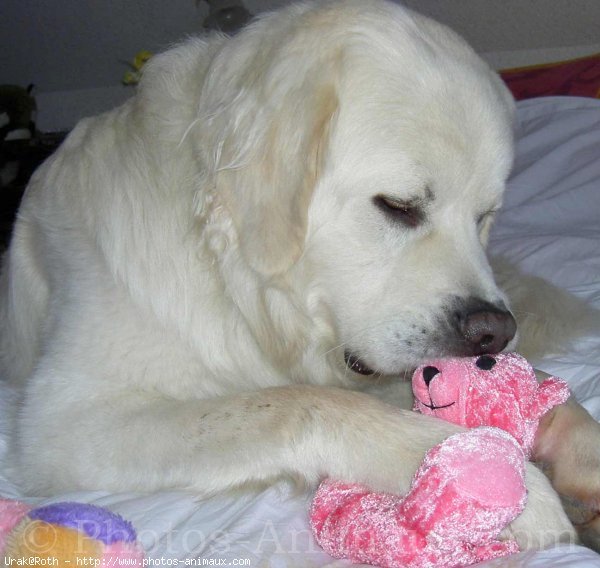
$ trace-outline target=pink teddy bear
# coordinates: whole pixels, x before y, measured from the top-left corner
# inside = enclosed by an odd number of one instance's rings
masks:
[[[547,411],[568,399],[570,392],[565,382],[553,377],[538,385],[533,369],[523,357],[513,353],[440,360],[420,367],[414,372],[412,385],[415,398],[415,410],[475,429],[451,436],[428,452],[414,477],[408,494],[404,496],[372,492],[364,485],[325,480],[318,489],[311,508],[311,524],[318,543],[332,556],[389,568],[459,567],[518,552],[517,542],[510,540],[499,541],[500,532],[522,512],[526,502],[525,461],[530,457],[539,421]]]

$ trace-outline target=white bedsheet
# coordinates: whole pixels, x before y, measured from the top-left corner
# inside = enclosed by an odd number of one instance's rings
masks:
[[[543,276],[600,307],[600,100],[576,98],[547,98],[520,102],[518,157],[503,210],[492,235],[491,250],[517,261],[526,271]],[[318,549],[309,533],[306,515],[310,494],[296,494],[284,483],[256,494],[197,501],[191,495],[173,492],[148,495],[112,494],[101,492],[75,493],[55,496],[42,502],[75,500],[107,506],[132,521],[150,558],[168,566],[189,558],[221,559],[227,565],[246,565],[255,568],[304,568],[328,566],[348,566],[347,562],[334,561]],[[583,338],[566,354],[534,362],[538,367],[568,379],[577,397],[600,420],[600,334]],[[583,547],[567,546],[539,552],[525,552],[507,559],[487,563],[482,566],[509,566],[517,568],[560,567],[588,568],[600,565],[600,556]],[[19,492],[0,475],[0,496],[17,497]],[[4,450],[2,407],[9,393],[0,390],[0,460]]]

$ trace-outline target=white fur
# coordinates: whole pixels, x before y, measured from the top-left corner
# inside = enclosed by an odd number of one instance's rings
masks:
[[[454,430],[453,426],[397,409],[361,391],[369,385],[382,396],[407,402],[405,388],[393,379],[439,351],[439,320],[449,298],[474,295],[495,303],[505,298],[496,286],[483,249],[488,222],[476,220],[499,206],[512,159],[512,102],[498,79],[460,38],[444,27],[396,5],[377,0],[343,0],[317,5],[306,2],[264,17],[234,38],[191,39],[149,62],[137,95],[118,110],[81,122],[59,151],[35,174],[22,205],[2,281],[2,373],[25,387],[13,450],[14,474],[28,492],[46,493],[83,488],[146,490],[180,487],[207,494],[290,474],[313,482],[326,474],[366,482],[379,489],[405,491],[424,452]],[[549,482],[532,466],[528,472],[530,496],[527,512],[513,527],[527,547],[573,535]],[[389,221],[371,201],[376,194],[424,199],[427,220],[414,230]],[[343,364],[344,348],[354,349],[383,375],[374,379],[356,375]]]

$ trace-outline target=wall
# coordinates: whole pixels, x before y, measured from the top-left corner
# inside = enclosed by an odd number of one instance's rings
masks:
[[[199,32],[207,13],[206,2],[189,0],[0,0],[0,84],[9,83],[25,85],[34,82],[40,109],[39,123],[45,129],[69,128],[78,117],[108,109],[130,95],[131,90],[119,84],[128,62],[139,49],[160,50],[188,34]],[[600,51],[600,0],[405,0],[406,4],[447,23],[463,35],[495,66],[515,65]],[[245,5],[254,13],[285,4],[287,0],[246,0]]]

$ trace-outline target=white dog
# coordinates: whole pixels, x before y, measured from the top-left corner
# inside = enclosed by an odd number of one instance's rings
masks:
[[[398,378],[430,356],[500,351],[515,344],[515,323],[493,278],[483,247],[511,165],[513,103],[502,83],[460,38],[443,26],[392,3],[376,0],[343,0],[323,4],[303,3],[263,17],[232,39],[217,36],[190,40],[149,62],[136,97],[115,111],[80,123],[61,148],[34,176],[21,208],[2,281],[2,374],[25,385],[21,412],[17,415],[12,474],[28,492],[43,493],[84,488],[143,490],[186,488],[203,495],[290,475],[314,482],[325,475],[367,482],[375,488],[404,492],[425,451],[455,430],[451,425],[393,407],[364,392],[370,388],[402,399]],[[545,428],[539,454],[551,464],[556,486],[591,501],[599,494],[596,426],[574,404],[557,411]],[[511,528],[523,545],[536,546],[573,536],[573,529],[547,479],[532,465],[528,472],[529,506]],[[595,451],[587,468],[581,463],[589,445]],[[573,488],[573,471],[582,471]]]

